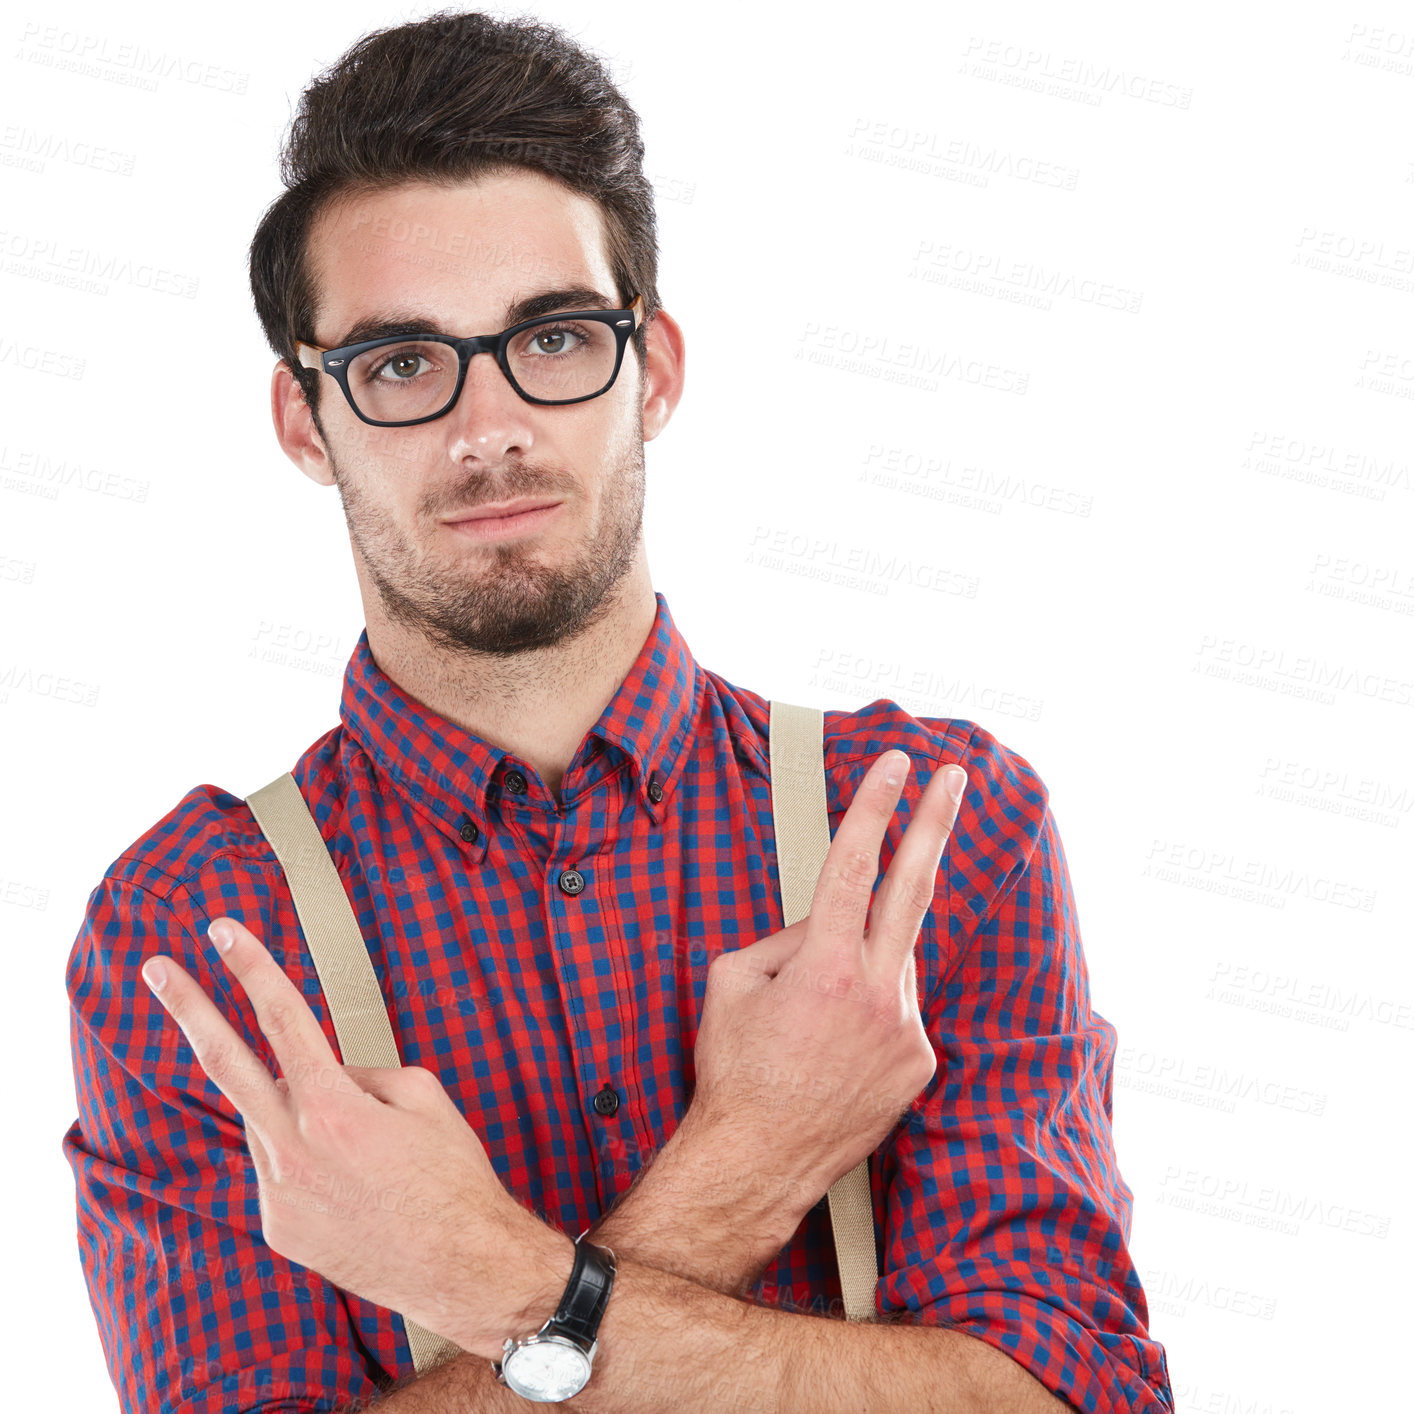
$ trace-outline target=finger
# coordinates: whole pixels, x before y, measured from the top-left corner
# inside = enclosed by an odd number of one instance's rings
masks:
[[[909,762],[906,752],[889,750],[876,759],[860,783],[832,839],[812,897],[809,932],[800,954],[816,952],[829,953],[860,948],[871,895],[878,876],[881,844],[902,792]]]
[[[198,983],[168,956],[147,959],[141,972],[154,994],[178,1026],[205,1074],[243,1118],[248,1131],[252,1125],[276,1133],[286,1117],[286,1102],[277,1089],[274,1078]]]
[[[396,1076],[400,1073],[398,1069],[383,1067],[345,1066],[344,1071],[366,1095],[368,1100],[391,1104],[396,1103]]]
[[[865,947],[866,956],[883,964],[912,965],[914,949],[923,920],[933,902],[940,862],[953,828],[966,786],[966,776],[957,766],[935,769],[929,784],[911,813],[911,817],[872,903]]]
[[[258,1182],[270,1184],[277,1181],[268,1151],[253,1127],[248,1124],[245,1132],[246,1142],[256,1173]]]
[[[347,1067],[346,1072],[364,1089],[360,1101],[371,1111],[375,1105],[394,1107],[400,1110],[428,1115],[444,1114],[453,1115],[465,1121],[465,1116],[445,1088],[436,1072],[421,1066],[395,1067]],[[360,1100],[350,1100],[351,1104],[358,1105]]]
[[[356,1087],[343,1073],[343,1069],[306,1000],[255,934],[232,918],[224,917],[214,920],[209,933],[227,969],[236,978],[251,1003],[258,1022],[295,1097],[302,1089],[345,1090]],[[229,945],[222,951],[222,938],[230,937]]]
[[[730,959],[730,967],[746,972],[758,973],[767,977],[774,977],[789,958],[794,955],[804,941],[809,922],[808,915],[776,933],[760,938],[746,946],[722,953],[719,958]]]

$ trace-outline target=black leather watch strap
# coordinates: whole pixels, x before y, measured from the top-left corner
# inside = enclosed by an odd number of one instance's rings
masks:
[[[575,1243],[576,1251],[574,1265],[559,1307],[553,1318],[552,1329],[557,1328],[589,1347],[597,1338],[597,1330],[606,1308],[615,1277],[614,1256],[610,1249],[586,1242],[582,1233]]]

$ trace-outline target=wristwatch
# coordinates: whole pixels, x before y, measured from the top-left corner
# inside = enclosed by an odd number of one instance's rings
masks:
[[[597,1345],[597,1334],[616,1274],[613,1250],[584,1241],[588,1230],[575,1240],[575,1262],[556,1313],[536,1332],[525,1338],[506,1337],[501,1360],[493,1365],[498,1380],[523,1398],[535,1402],[561,1402],[580,1392],[588,1382]]]

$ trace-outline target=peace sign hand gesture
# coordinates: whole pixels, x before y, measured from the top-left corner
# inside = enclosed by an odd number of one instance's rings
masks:
[[[274,1078],[192,977],[166,956],[146,960],[142,975],[182,1031],[206,1074],[240,1114],[258,1180],[263,1235],[270,1248],[359,1296],[400,1313],[475,1354],[499,1359],[505,1335],[541,1324],[553,1310],[573,1265],[573,1241],[540,1222],[503,1187],[479,1139],[435,1075],[420,1067],[384,1068],[341,1065],[305,999],[254,934],[231,918],[219,918],[208,931],[227,969],[248,997],[282,1072]]]
[[[933,897],[939,862],[955,822],[967,777],[959,766],[937,770],[923,793],[870,907],[882,842],[899,800],[910,762],[906,753],[890,750],[873,763],[846,811],[828,849],[807,916],[780,931],[711,961],[695,1050],[696,1087],[678,1142],[714,1159],[725,1184],[748,1174],[762,1201],[793,1207],[801,1215],[882,1141],[934,1074],[937,1059],[920,1014],[914,945]]]

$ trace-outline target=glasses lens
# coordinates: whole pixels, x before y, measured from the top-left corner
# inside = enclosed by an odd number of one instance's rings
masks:
[[[456,385],[458,360],[454,347],[432,339],[413,339],[377,347],[356,356],[349,364],[348,385],[359,411],[378,422],[410,421],[440,412],[450,400]]]
[[[567,319],[562,316],[545,319],[511,337],[505,356],[514,381],[525,395],[552,401],[582,398],[604,391],[613,377],[617,352],[617,339],[610,325],[601,321]]]

